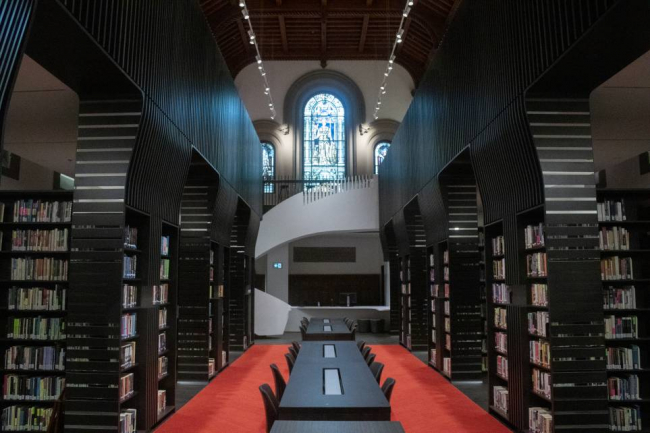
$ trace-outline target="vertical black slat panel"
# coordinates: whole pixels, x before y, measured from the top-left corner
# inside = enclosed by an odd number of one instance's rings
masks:
[[[408,255],[410,263],[410,279],[411,289],[410,304],[411,346],[413,350],[428,350],[428,312],[429,308],[428,297],[429,285],[428,280],[428,259],[426,251],[427,241],[422,217],[417,198],[404,209],[404,215],[408,240]],[[409,334],[408,330],[404,329],[404,333]]]
[[[107,394],[105,387],[96,387],[94,376],[119,368],[119,333],[121,308],[123,236],[125,214],[124,196],[128,165],[131,160],[141,117],[141,102],[128,100],[82,100],[79,112],[74,204],[72,219],[73,228],[70,270],[70,292],[68,296],[70,330],[68,340],[75,349],[74,362],[68,366],[69,376],[66,410],[74,411],[74,415],[66,419],[66,432],[75,432],[116,428],[118,421],[117,416],[97,409],[92,403],[104,402],[110,406],[117,405],[118,393]],[[96,353],[103,350],[114,354],[111,358],[98,363]],[[118,376],[114,375],[111,385],[117,386]],[[88,345],[88,337],[93,339],[93,345]]]
[[[410,246],[408,234],[404,212],[400,211],[394,216],[392,220],[393,228],[397,245],[400,255],[405,256],[409,254],[409,250]]]
[[[175,128],[184,138],[184,147],[195,146],[257,214],[261,214],[261,159],[259,155],[259,140],[198,3],[191,0],[182,0],[171,2],[133,2],[126,0],[110,2],[110,7],[104,8],[101,3],[94,0],[59,0],[92,35],[165,115],[166,129]]]
[[[237,195],[231,186],[224,182],[220,182],[214,209],[214,213],[211,236],[212,240],[223,246],[230,246],[230,242],[231,232],[235,215],[237,208]]]
[[[385,260],[389,262],[390,308],[390,329],[391,333],[395,333],[399,332],[400,314],[400,305],[399,303],[401,294],[400,279],[400,259],[395,235],[392,222],[389,222],[382,231],[384,234],[386,244],[385,247]]]
[[[418,199],[425,229],[427,245],[435,245],[447,238],[448,222],[446,216],[444,203],[438,179],[432,179],[418,195]]]
[[[242,200],[238,200],[237,209],[232,226],[230,240],[229,286],[230,295],[229,304],[230,324],[229,329],[230,347],[236,350],[245,350],[251,342],[250,337],[251,333],[249,307],[253,297],[250,293],[250,280],[251,264],[250,259],[246,254],[245,245],[250,219],[251,210]]]
[[[609,8],[599,8],[596,14],[590,14],[584,9],[578,12],[585,26],[577,31],[566,31],[569,21],[559,18],[573,12],[579,0],[557,2],[551,7],[552,0],[529,2],[507,0],[492,4],[475,0],[462,2],[429,69],[423,78],[417,93],[393,141],[395,147],[380,169],[380,222],[385,223],[418,193],[450,161],[468,144],[485,147],[480,157],[492,156],[492,160],[500,159],[511,162],[506,173],[514,169],[506,185],[515,187],[501,190],[510,192],[515,207],[522,211],[530,206],[530,202],[540,198],[541,180],[535,172],[535,163],[531,156],[530,136],[526,122],[522,120],[522,93],[561,56],[574,46],[577,40],[601,17],[609,12]],[[485,216],[490,221],[500,220],[504,215],[498,204],[488,205]],[[492,164],[485,163],[482,175],[476,167],[481,193],[491,185],[482,185]],[[568,37],[562,41],[556,34],[564,31]],[[507,145],[513,152],[501,151],[503,145]],[[460,51],[472,53],[467,56],[457,56]],[[499,182],[491,182],[492,188],[498,188]],[[514,103],[516,114],[508,110]],[[604,6],[620,5],[621,1]],[[524,161],[521,171],[516,167]],[[595,6],[596,0],[586,0]],[[499,21],[499,27],[489,24]]]
[[[246,246],[246,252],[249,257],[255,257],[255,247],[259,230],[260,222],[260,218],[257,214],[251,213],[250,220],[248,226],[248,231],[246,235],[245,248]]]
[[[28,31],[37,0],[16,0],[12,1],[5,1],[0,4],[0,140],[4,139],[4,125],[14,84],[20,65],[20,61],[26,44]],[[0,142],[0,152],[4,143]]]

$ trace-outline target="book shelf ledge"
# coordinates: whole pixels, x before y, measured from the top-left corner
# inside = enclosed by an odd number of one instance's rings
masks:
[[[58,345],[65,344],[66,342],[65,338],[56,340],[52,339],[28,339],[8,338],[0,338],[0,342],[7,343],[20,343],[35,344]]]
[[[0,373],[8,373],[13,374],[11,373],[26,375],[42,375],[61,376],[65,375],[65,370],[53,370],[31,369],[0,369]]]
[[[526,247],[525,250],[527,252],[531,252],[542,251],[546,249],[546,246],[544,245],[540,245],[538,246]]]
[[[496,377],[506,382],[508,382],[508,378],[505,377],[497,373],[496,372],[495,377]]]
[[[128,401],[137,395],[138,393],[137,391],[133,391],[120,399],[118,403],[122,404]]]
[[[12,314],[21,314],[40,315],[44,314],[49,315],[63,315],[67,314],[67,311],[62,309],[56,310],[38,310],[18,309],[0,308],[0,311],[5,311]]]
[[[632,399],[624,399],[618,400],[609,398],[608,401],[609,404],[614,404],[612,405],[619,404],[633,404],[646,403],[650,403],[650,398]]]
[[[71,226],[71,222],[0,222],[0,227],[22,227],[37,226],[58,227],[67,226],[67,227]]]
[[[532,309],[547,309],[550,307],[547,305],[540,305],[531,304],[527,305],[527,308]]]
[[[170,406],[166,406],[164,410],[158,413],[157,418],[158,422],[159,422],[170,414],[175,410],[175,406],[171,405]]]
[[[52,405],[56,403],[57,399],[48,400],[32,399],[10,399],[2,398],[0,401],[3,405],[12,405],[16,404],[23,405],[29,404],[30,405]]]
[[[139,278],[135,278],[123,277],[123,281],[126,282],[139,282],[142,280]]]
[[[491,405],[490,404],[489,409],[498,415],[509,423],[509,418],[507,412],[506,412],[499,408],[493,405]]]
[[[133,334],[135,335],[127,336],[120,336],[120,341],[123,342],[128,341],[139,338],[139,334]]]
[[[165,373],[165,374],[158,376],[158,381],[161,381],[166,378],[169,377],[169,373]]]
[[[632,369],[614,369],[608,368],[606,373],[615,373],[613,374],[620,373],[650,373],[650,368]]]
[[[12,250],[7,251],[0,251],[0,255],[65,255],[70,254],[70,251],[62,251],[58,250],[50,251],[28,251]]]
[[[124,251],[125,253],[134,254],[141,254],[142,252],[141,250],[136,248],[124,247]]]
[[[532,389],[531,390],[531,394],[544,400],[547,402],[552,404],[552,399],[549,397],[543,394]]]
[[[0,280],[0,284],[67,284],[69,280],[41,280],[34,279],[30,280]]]
[[[636,312],[650,312],[650,308],[606,308],[605,307],[604,312],[609,313],[614,313],[621,312],[619,313]]]
[[[508,355],[508,353],[495,348],[494,350],[495,352],[496,353],[507,357]]]
[[[530,363],[530,365],[542,370],[549,371],[549,372],[551,371],[551,367],[536,363],[531,360]]]
[[[120,373],[122,373],[127,372],[136,368],[139,366],[139,363],[135,363],[131,365],[126,367],[121,367],[120,369]]]

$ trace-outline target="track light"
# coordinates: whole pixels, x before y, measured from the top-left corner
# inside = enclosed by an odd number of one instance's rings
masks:
[[[392,66],[388,66],[388,70],[390,71],[394,68]]]
[[[247,8],[244,7],[241,12],[242,12],[242,14],[245,20],[248,20],[250,18],[249,15]]]
[[[401,43],[404,31],[404,29],[400,29],[396,36],[397,38],[396,42],[399,43]]]
[[[386,90],[382,90],[381,94],[384,95],[382,94],[386,94]]]
[[[409,0],[408,2],[408,6],[412,6],[414,5],[414,1],[413,0]]]
[[[258,55],[256,55],[256,60],[258,64],[261,64],[262,62],[262,60],[260,56]]]
[[[269,92],[270,91],[270,87],[266,87],[265,90],[265,91]]]
[[[241,0],[239,1],[239,5],[241,8],[245,8],[246,7],[245,0]]]
[[[249,38],[251,42],[251,44],[253,44],[255,39],[256,38],[254,33],[252,29],[251,28],[248,32]]]
[[[403,17],[407,17],[409,14],[411,10],[411,8],[412,7],[408,6],[404,9],[403,13]]]
[[[395,59],[395,55],[391,55],[390,60],[389,58],[389,63],[392,64],[394,63]]]

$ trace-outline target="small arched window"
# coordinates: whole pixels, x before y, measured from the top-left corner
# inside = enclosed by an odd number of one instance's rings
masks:
[[[332,94],[326,93],[319,93],[310,98],[304,107],[303,158],[303,180],[330,180],[343,179],[346,174],[346,154],[347,150],[346,139],[345,110],[340,100]]]
[[[383,162],[385,158],[390,147],[391,143],[387,141],[380,141],[375,145],[374,152],[374,174],[378,174],[379,167]]]
[[[274,180],[275,176],[275,147],[271,143],[267,142],[262,142],[261,145],[262,148],[263,170],[262,176],[264,181]],[[268,183],[264,182],[264,193],[272,193],[274,189],[273,183]]]

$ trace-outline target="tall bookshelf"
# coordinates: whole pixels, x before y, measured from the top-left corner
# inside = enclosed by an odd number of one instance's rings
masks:
[[[0,410],[9,412],[0,427],[3,431],[25,427],[24,419],[30,412],[33,423],[44,428],[48,422],[54,403],[65,386],[66,331],[65,327],[68,286],[68,268],[70,252],[72,194],[68,192],[39,191],[0,192],[0,310],[5,320],[0,321],[0,349],[3,355],[2,374],[4,381],[21,387],[31,381],[40,380],[47,396],[32,395],[22,389],[8,394],[4,390],[0,404]],[[28,324],[32,326],[45,326],[46,333],[23,333],[20,328]]]
[[[438,355],[439,351],[438,332],[440,332],[440,328],[438,324],[438,316],[440,312],[438,305],[440,293],[437,281],[436,264],[436,256],[434,247],[427,248],[428,266],[428,277],[429,285],[428,298],[429,320],[428,356],[429,364],[436,369],[440,363]]]
[[[650,365],[648,361],[650,342],[650,258],[650,189],[599,189],[597,195],[598,199],[599,241],[601,253],[601,276],[603,287],[603,305],[605,317],[605,337],[607,353],[607,367],[610,425],[611,430],[650,432]]]
[[[408,256],[402,258],[400,274],[400,283],[401,287],[400,302],[400,318],[401,322],[400,329],[400,344],[410,350],[412,349],[411,324],[411,280],[410,257]]]

